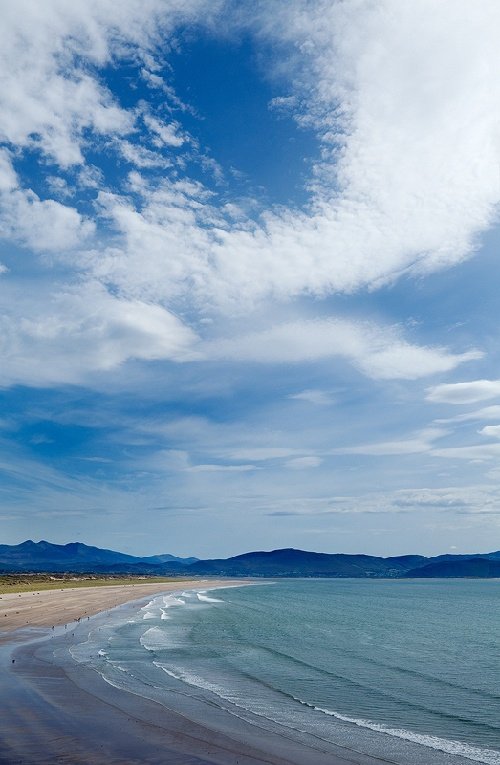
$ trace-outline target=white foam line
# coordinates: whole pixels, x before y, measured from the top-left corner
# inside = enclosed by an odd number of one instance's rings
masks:
[[[470,760],[488,765],[500,765],[500,752],[494,750],[481,748],[459,741],[450,740],[432,735],[420,734],[401,728],[392,728],[373,721],[361,718],[355,718],[324,708],[313,705],[296,698],[302,704],[322,713],[348,723],[377,732],[395,737],[450,754],[458,755]]]
[[[220,599],[210,597],[203,592],[199,592],[198,594],[197,592],[197,597],[200,602],[211,603],[223,603],[224,601]]]

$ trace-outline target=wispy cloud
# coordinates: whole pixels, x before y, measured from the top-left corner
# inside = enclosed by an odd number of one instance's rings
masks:
[[[430,428],[420,432],[409,438],[405,438],[400,440],[378,442],[346,447],[342,447],[332,450],[332,454],[355,454],[377,456],[391,456],[416,454],[430,452],[433,448],[434,441],[446,435],[447,431],[435,428]]]
[[[479,432],[481,434],[489,437],[500,438],[500,425],[490,425],[482,428]]]
[[[378,326],[370,323],[331,318],[312,321],[298,321],[275,325],[270,328],[227,339],[219,339],[206,343],[201,352],[209,359],[225,359],[266,363],[300,362],[330,358],[337,356],[347,359],[368,376],[377,379],[414,379],[450,370],[462,363],[481,358],[482,352],[474,350],[459,354],[454,354],[443,348],[424,347],[411,344],[402,337],[399,328]]]
[[[329,393],[321,390],[313,389],[309,389],[293,394],[289,394],[288,398],[295,400],[303,401],[320,406],[327,406],[331,404],[333,400]]]
[[[464,404],[475,403],[500,396],[500,380],[475,380],[468,382],[450,383],[437,385],[429,388],[427,392],[427,399],[432,402],[454,404]]]
[[[322,460],[319,456],[310,455],[310,456],[297,457],[287,461],[285,465],[288,469],[297,470],[303,470],[320,467]]]
[[[436,511],[475,516],[486,514],[493,516],[500,514],[500,493],[497,486],[485,484],[466,487],[409,488],[391,492],[372,492],[354,496],[306,497],[299,500],[276,503],[266,511],[267,515],[278,517],[294,516],[298,517],[338,515],[383,514],[407,514],[416,511]]]
[[[438,457],[442,457],[450,459],[471,460],[486,460],[497,459],[500,455],[500,444],[495,443],[489,444],[477,444],[462,446],[449,447],[432,450],[432,454]]]
[[[126,360],[135,358],[145,360],[187,358],[196,335],[175,316],[161,306],[112,296],[98,282],[72,287],[61,286],[58,295],[45,295],[34,289],[31,296],[15,292],[5,295],[3,315],[0,320],[2,331],[0,345],[4,361],[0,374],[0,387],[18,383],[37,386],[86,382],[93,373],[103,373],[119,366]]]
[[[491,405],[493,406],[483,407],[483,408],[448,418],[437,419],[435,420],[436,424],[443,424],[485,420],[500,420],[500,405]]]
[[[237,465],[217,464],[202,464],[194,465],[185,469],[191,472],[206,473],[214,472],[212,473],[223,472],[246,472],[258,469],[255,465],[248,464],[242,465]]]

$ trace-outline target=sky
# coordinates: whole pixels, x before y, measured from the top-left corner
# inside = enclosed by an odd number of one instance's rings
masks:
[[[0,539],[11,545],[29,538],[64,543],[76,540],[140,555],[167,553],[208,558],[283,547],[381,555],[485,552],[500,549],[500,327],[499,323],[500,81],[500,6],[495,1],[372,0],[121,0],[0,0],[0,323]]]

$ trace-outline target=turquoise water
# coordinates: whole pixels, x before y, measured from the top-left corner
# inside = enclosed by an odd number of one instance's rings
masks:
[[[193,698],[260,726],[327,748],[329,744],[345,746],[402,764],[479,762],[500,765],[500,581],[457,580],[411,581],[371,580],[289,580],[247,587],[195,591],[157,597],[125,622],[116,619],[93,630],[87,639],[72,649],[73,657],[94,667],[112,684],[172,705]]]

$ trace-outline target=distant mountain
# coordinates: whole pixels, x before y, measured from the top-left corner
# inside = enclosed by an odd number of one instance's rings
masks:
[[[328,554],[304,551],[291,548],[266,552],[262,551],[248,553],[226,559],[202,560],[189,566],[189,572],[204,575],[229,576],[298,577],[398,577],[410,569],[429,561],[424,556],[402,556],[390,558],[382,558],[364,555]]]
[[[447,554],[436,556],[430,559],[434,562],[449,561],[454,561],[469,560],[473,558],[479,558],[493,560],[500,560],[500,550],[495,552],[476,554]]]
[[[156,563],[162,564],[163,563],[169,563],[173,562],[182,564],[183,565],[188,565],[192,563],[197,562],[199,559],[195,557],[190,557],[182,558],[178,557],[168,554],[161,554],[163,555],[158,555],[146,557],[141,558],[142,561],[155,564]]]
[[[0,545],[0,571],[22,571],[55,572],[65,571],[78,572],[129,573],[163,573],[165,562],[174,567],[187,565],[198,559],[194,558],[182,559],[168,554],[142,558],[106,549],[90,546],[77,542],[61,545],[53,544],[44,540],[37,542],[28,540],[18,545]]]
[[[365,555],[331,554],[303,551],[294,548],[252,552],[224,559],[200,560],[193,558],[178,558],[169,554],[164,554],[142,558],[77,542],[64,545],[29,540],[18,545],[0,545],[0,572],[63,572],[110,574],[209,576],[254,577],[354,577],[358,578],[445,577],[500,577],[500,551],[477,555],[443,555],[432,558],[416,555],[397,556],[385,558]]]
[[[437,561],[416,569],[411,570],[405,574],[406,577],[419,578],[500,578],[500,557],[499,553],[492,553],[498,558],[478,557],[463,558],[459,560],[453,560],[449,559]]]

